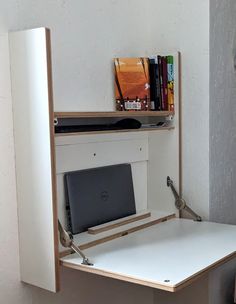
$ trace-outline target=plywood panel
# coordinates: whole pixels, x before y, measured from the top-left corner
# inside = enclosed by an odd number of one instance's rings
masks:
[[[203,222],[195,222],[191,220],[179,219],[173,219],[165,222],[108,242],[83,250],[94,264],[94,267],[81,265],[82,259],[76,254],[69,255],[61,259],[62,265],[79,270],[93,273],[117,279],[168,291],[175,292],[188,285],[217,266],[226,262],[236,256],[236,243],[233,241],[236,237],[236,227],[232,225],[224,225],[215,223]]]
[[[16,159],[17,196],[18,204],[19,227],[20,259],[21,279],[25,282],[55,292],[58,288],[58,246],[56,212],[56,206],[55,202],[56,198],[54,171],[54,143],[53,124],[52,87],[50,69],[50,50],[49,31],[44,28],[37,29],[13,33],[9,34],[13,102],[14,124],[14,132]]]

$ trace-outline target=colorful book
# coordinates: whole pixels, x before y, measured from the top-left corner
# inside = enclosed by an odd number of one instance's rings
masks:
[[[116,110],[121,111],[146,111],[151,109],[150,94],[150,85],[149,66],[149,62],[148,58],[139,57],[141,58],[114,58],[115,82],[115,90],[116,106]]]
[[[167,64],[168,82],[168,110],[170,111],[174,111],[174,60],[173,56],[169,55],[168,57],[167,55]]]
[[[149,60],[150,81],[150,93],[151,105],[151,109],[157,111],[161,110],[161,97],[160,86],[159,69],[157,60],[157,56],[151,56]]]
[[[163,94],[162,99],[163,97],[162,104],[162,110],[167,111],[168,109],[168,82],[167,65],[167,58],[166,56],[162,56],[161,59],[162,65],[162,69],[163,87]]]
[[[151,110],[156,110],[157,97],[156,82],[156,72],[157,66],[154,58],[149,58],[149,64],[150,82],[150,94]]]
[[[156,92],[157,97],[156,106],[156,110],[159,111],[161,110],[161,96],[160,79],[160,75],[161,71],[158,64],[158,60],[156,56],[156,79],[155,77],[156,83],[156,90],[157,94]]]
[[[164,106],[164,94],[163,77],[163,73],[162,58],[159,54],[157,57],[158,63],[159,80],[160,86],[160,105],[161,109],[159,110],[163,110]]]

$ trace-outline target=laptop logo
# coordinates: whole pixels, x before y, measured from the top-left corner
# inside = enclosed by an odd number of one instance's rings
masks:
[[[107,191],[102,191],[100,196],[101,200],[106,201],[108,201],[109,197],[109,195]]]

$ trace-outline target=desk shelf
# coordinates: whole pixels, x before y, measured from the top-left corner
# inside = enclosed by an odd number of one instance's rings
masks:
[[[167,221],[128,235],[124,237],[115,239],[110,241],[85,250],[84,252],[94,264],[93,267],[81,265],[82,260],[78,255],[74,254],[61,258],[61,264],[62,266],[121,280],[172,292],[176,292],[187,286],[216,267],[236,257],[236,246],[233,240],[236,240],[236,227],[232,225],[224,225],[215,223],[203,222],[195,222],[191,220],[179,219],[171,219]]]
[[[117,133],[115,134],[121,133],[146,132],[160,131],[169,130],[169,131],[175,129],[175,127],[173,126],[168,126],[164,127],[148,127],[136,129],[129,129],[113,130],[95,131],[77,132],[59,133],[55,133],[55,136],[58,137],[81,135],[89,135],[108,134]]]
[[[100,112],[54,112],[54,118],[60,119],[63,118],[103,118],[128,117],[162,117],[173,116],[175,112],[171,111],[106,111]]]

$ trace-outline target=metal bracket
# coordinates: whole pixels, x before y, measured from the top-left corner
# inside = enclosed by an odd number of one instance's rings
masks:
[[[175,205],[177,209],[181,211],[181,210],[185,210],[187,212],[193,217],[195,221],[202,221],[202,218],[198,215],[189,207],[184,199],[180,197],[175,188],[173,184],[173,182],[169,176],[167,178],[167,186],[170,187],[173,193],[175,200]]]
[[[93,262],[92,264],[89,260],[79,248],[79,247],[75,245],[73,240],[73,236],[71,232],[65,230],[62,226],[59,220],[58,221],[58,228],[60,237],[60,241],[63,247],[67,248],[71,248],[74,252],[81,256],[83,260],[82,263],[83,265],[92,266],[93,266]]]

